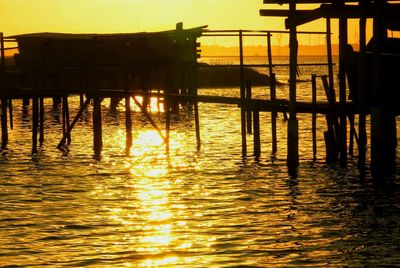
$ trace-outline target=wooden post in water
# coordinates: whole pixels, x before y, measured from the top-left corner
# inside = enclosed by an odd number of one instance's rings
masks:
[[[327,18],[326,21],[326,37],[327,53],[328,71],[328,75],[329,87],[332,89],[334,89],[334,76],[333,67],[332,50],[331,31],[331,22],[330,18]]]
[[[254,156],[256,157],[260,157],[261,153],[261,149],[260,132],[260,126],[259,111],[256,109],[254,109],[253,114],[253,121],[254,127],[253,131],[254,139]]]
[[[268,66],[270,81],[270,99],[275,101],[276,97],[276,79],[275,74],[273,71],[272,51],[271,36],[272,36],[270,32],[268,32],[267,35],[267,48],[268,62]],[[276,154],[277,150],[277,133],[276,124],[277,112],[272,111],[274,112],[271,112],[271,125],[272,147],[272,154]]]
[[[132,147],[133,142],[132,131],[132,123],[131,114],[130,97],[129,93],[126,93],[125,100],[125,120],[126,138],[126,152],[129,152],[131,147]]]
[[[252,116],[253,115],[253,141],[254,155],[256,158],[260,157],[261,153],[261,149],[260,130],[260,124],[259,111],[252,103],[251,105],[251,106],[253,110]],[[248,91],[251,93],[251,81],[248,81],[247,86]],[[251,101],[251,96],[250,94],[250,98],[249,101]]]
[[[102,149],[102,128],[101,107],[101,97],[97,95],[96,94],[93,98],[93,137],[94,151],[95,157],[96,159],[100,158]]]
[[[1,125],[2,135],[1,140],[2,138],[2,143],[1,148],[6,148],[6,147],[8,143],[8,133],[7,114],[8,100],[6,97],[2,97],[4,98],[1,98]],[[0,33],[0,37],[1,55],[1,74],[0,72],[1,77],[1,81],[0,81],[2,84],[5,78],[5,56],[4,37],[3,33]]]
[[[317,122],[316,107],[317,95],[316,74],[312,74],[312,133],[313,153],[313,161],[316,161],[317,149],[316,132],[317,134]]]
[[[355,156],[354,155],[354,145],[355,129],[354,125],[355,119],[354,114],[351,114],[347,117],[349,117],[350,130],[349,137],[349,147],[348,152],[351,157]]]
[[[63,133],[68,133],[69,131],[70,123],[69,106],[68,99],[68,95],[66,95],[62,97],[62,105],[63,121],[63,125],[65,125],[65,132]],[[71,142],[71,136],[69,135],[67,135],[67,144],[70,144]]]
[[[2,99],[1,97],[1,125],[2,135],[1,137],[2,141],[1,148],[3,149],[7,147],[8,141],[8,133],[7,114],[7,98],[3,97]]]
[[[2,81],[4,81],[5,77],[6,68],[5,59],[5,48],[4,35],[1,31],[0,36],[1,55],[1,71]],[[6,101],[8,101],[8,105],[10,125],[10,129],[13,129],[13,114],[12,99],[11,97]],[[8,141],[8,131],[7,133],[7,143]]]
[[[34,96],[32,100],[32,154],[34,154],[38,152],[37,149],[38,145],[37,140],[38,142],[38,129],[39,111],[38,107],[39,109],[38,97]]]
[[[42,146],[44,142],[44,99],[45,98],[41,97],[39,99],[39,146]]]
[[[93,62],[92,61],[93,75],[92,87],[93,109],[92,115],[93,131],[93,140],[94,158],[98,160],[101,158],[101,153],[103,144],[102,139],[102,124],[101,109],[101,105],[102,99],[99,94],[98,81],[99,73],[97,59],[97,48],[96,39],[93,42],[92,58]]]
[[[298,122],[296,114],[296,90],[297,68],[297,58],[298,48],[297,33],[297,29],[296,25],[292,23],[289,27],[290,35],[289,43],[290,51],[290,59],[289,100],[289,118],[288,122],[287,145],[287,164],[290,175],[296,175],[299,163],[298,132]],[[294,18],[296,9],[296,2],[291,1],[289,5],[289,17]]]
[[[248,134],[252,134],[252,111],[249,109],[247,109],[246,114],[246,120],[247,132]],[[249,104],[252,98],[252,89],[251,82],[252,81],[248,80],[246,82],[246,94],[245,92],[246,98],[246,100]]]
[[[133,143],[132,130],[131,108],[130,101],[129,86],[128,67],[128,63],[127,61],[128,57],[127,53],[128,47],[131,44],[124,44],[124,58],[122,59],[123,69],[124,69],[123,74],[123,85],[125,93],[124,102],[125,100],[125,119],[126,141],[126,151],[128,155],[131,148]]]
[[[365,78],[366,70],[365,66],[366,38],[366,17],[360,18],[359,25],[359,41],[360,49],[358,67],[358,91],[359,105],[358,103],[359,117],[358,126],[359,132],[358,155],[358,166],[361,177],[365,176],[366,166],[366,148],[367,144],[366,123],[366,98],[365,93],[366,87]]]
[[[170,152],[170,135],[171,117],[171,109],[170,104],[169,89],[168,87],[165,91],[164,102],[165,124],[165,127],[166,131],[165,135],[166,145],[166,150],[167,156]]]
[[[241,29],[239,32],[239,43],[240,65],[240,87],[241,109],[241,125],[242,147],[242,156],[246,156],[247,154],[247,146],[246,127],[246,110],[244,106],[245,102],[245,94],[246,96],[244,81],[244,69],[243,48],[243,32]]]
[[[375,2],[376,11],[373,24],[373,29],[375,45],[372,57],[372,75],[373,79],[372,88],[371,123],[371,172],[374,178],[380,179],[388,175],[392,175],[395,169],[396,149],[396,127],[394,111],[391,105],[390,92],[392,89],[388,88],[384,88],[384,63],[383,65],[384,40],[387,36],[387,30],[385,26],[385,19],[383,15],[384,6],[385,2]]]
[[[347,18],[339,18],[339,104],[339,119],[340,123],[339,132],[341,133],[337,133],[339,149],[340,157],[340,162],[341,166],[345,166],[347,162],[347,118],[345,108],[347,96],[346,91],[346,83],[345,64],[346,60],[345,55],[346,47],[348,44],[348,39],[347,35],[348,33],[348,29]]]
[[[9,98],[8,102],[9,108],[8,106],[9,113],[10,129],[13,130],[13,105],[12,98]]]
[[[194,105],[195,126],[196,132],[196,140],[197,150],[201,150],[201,143],[200,122],[200,118],[199,111],[198,102],[199,101],[195,100]],[[189,80],[191,81],[189,82],[191,86],[189,89],[189,93],[193,94],[195,96],[199,95],[198,94],[198,79],[197,74],[198,68],[196,63],[194,67],[193,65],[190,69],[191,76]]]

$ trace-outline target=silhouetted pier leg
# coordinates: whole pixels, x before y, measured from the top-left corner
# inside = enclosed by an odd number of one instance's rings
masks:
[[[9,113],[10,128],[12,131],[13,127],[13,104],[12,99],[11,97],[8,101],[8,103],[9,107],[8,105]]]
[[[250,134],[252,134],[252,111],[249,109],[247,109],[246,114],[247,133]],[[251,101],[252,97],[252,88],[251,81],[246,81],[246,99],[247,101]]]
[[[166,145],[166,153],[169,154],[170,150],[170,135],[171,117],[171,110],[169,96],[168,98],[168,93],[166,93],[164,101],[165,122],[166,125],[165,126],[166,131],[165,135]]]
[[[246,92],[244,82],[244,71],[243,50],[243,33],[241,29],[239,32],[239,42],[240,64],[240,86],[241,108],[241,126],[242,148],[242,156],[246,156],[247,154],[247,146],[246,127],[246,110],[244,106],[245,102]]]
[[[198,102],[197,101],[194,105],[195,124],[196,132],[196,138],[197,150],[200,150],[201,146],[201,142],[200,125],[199,110],[198,106]]]
[[[80,109],[75,117],[72,122],[68,129],[67,133],[64,133],[62,138],[57,147],[59,149],[63,149],[63,145],[64,146],[67,139],[78,120],[81,116],[89,104],[90,102],[90,98],[87,98],[86,100],[80,108]]]
[[[349,139],[349,150],[348,152],[351,157],[355,156],[354,155],[354,143],[355,133],[354,124],[355,118],[354,120],[354,115],[349,115],[350,130]]]
[[[94,150],[95,158],[100,158],[103,144],[102,141],[102,128],[101,107],[101,98],[98,96],[94,96],[93,101],[93,138]]]
[[[272,35],[269,31],[267,34],[267,49],[268,61],[268,65],[270,80],[270,99],[275,101],[276,97],[276,80],[275,73],[273,73],[272,49],[271,38]],[[275,154],[277,151],[277,133],[276,124],[277,112],[271,112],[271,125],[272,147],[272,154]]]
[[[382,52],[383,42],[387,34],[384,24],[384,19],[382,13],[378,11],[373,23],[375,43],[375,48],[372,58],[373,77],[372,98],[373,102],[370,110],[371,112],[371,170],[373,177],[380,178],[388,175],[392,175],[395,167],[396,150],[396,137],[394,112],[389,104],[392,102],[387,94],[391,90],[388,88],[383,88],[383,68]],[[377,6],[378,9],[384,9],[383,3],[379,2],[378,1]]]
[[[132,122],[131,115],[130,96],[128,95],[126,96],[125,97],[125,116],[126,142],[126,151],[129,152],[129,151],[132,146],[133,141],[132,134]]]
[[[65,113],[65,107],[63,104],[62,109],[62,128],[63,136],[66,132],[67,134],[67,127]],[[54,107],[54,101],[53,102],[53,109]],[[58,110],[58,106],[56,106],[57,108]],[[52,99],[54,100],[54,98]],[[63,100],[62,98],[61,100]]]
[[[41,97],[39,99],[39,142],[40,146],[42,146],[44,142],[44,99],[45,98]]]
[[[53,100],[53,109],[56,110],[57,110],[59,106],[62,102],[62,97],[58,96],[56,96],[52,98]]]
[[[189,69],[190,75],[188,83],[189,83],[189,94],[192,95],[197,96],[198,94],[198,77],[197,75],[198,69],[197,65],[195,65]],[[195,125],[196,131],[196,140],[197,150],[201,150],[201,143],[200,122],[200,116],[199,112],[198,101],[195,101],[193,106],[194,106]],[[194,46],[197,47],[198,43],[195,43]]]
[[[84,103],[84,94],[82,93],[80,94],[79,95],[79,99],[80,107],[82,107]]]
[[[328,129],[324,134],[325,143],[326,147],[326,163],[333,163],[337,161],[338,155],[338,148],[337,144],[339,128],[339,124],[337,119],[336,108],[335,106],[336,102],[335,92],[333,88],[330,87],[326,76],[321,76],[322,80],[327,99],[329,106],[329,110],[326,116],[327,125]]]
[[[1,148],[3,149],[7,147],[8,141],[8,133],[7,114],[7,106],[8,106],[7,102],[7,98],[1,98],[1,122],[2,138],[1,136],[2,141]]]
[[[312,134],[313,154],[313,161],[316,161],[317,149],[317,143],[316,139],[317,129],[317,119],[316,110],[317,92],[316,79],[316,75],[314,74],[312,74],[312,110],[313,108],[312,115]]]
[[[260,123],[259,112],[258,110],[254,110],[253,113],[253,121],[254,127],[253,131],[254,139],[253,143],[254,149],[254,156],[256,157],[260,157],[261,153],[261,149],[260,132]]]
[[[339,109],[339,117],[340,123],[338,139],[340,156],[340,162],[341,166],[345,166],[347,162],[347,118],[345,110],[346,98],[347,98],[346,89],[346,85],[345,64],[346,60],[345,56],[345,52],[348,41],[347,38],[348,31],[347,18],[340,18],[339,21],[339,100],[340,104]]]
[[[118,97],[111,97],[110,100],[110,111],[111,113],[115,113],[117,112],[117,108],[119,103],[121,99]]]
[[[37,153],[38,141],[38,130],[39,112],[39,107],[38,99],[37,97],[33,97],[32,102],[32,152],[33,154]]]
[[[360,49],[358,67],[358,86],[359,108],[358,106],[359,114],[359,120],[358,124],[359,132],[358,155],[358,165],[359,171],[361,176],[365,176],[366,166],[366,148],[367,144],[366,123],[366,104],[365,87],[366,89],[365,81],[366,77],[365,76],[366,71],[365,64],[366,38],[366,18],[361,18],[359,24],[359,37]]]
[[[277,150],[277,122],[276,124],[277,118],[277,112],[271,112],[271,126],[272,146],[272,154],[276,154]],[[275,100],[276,98],[276,78],[275,73],[272,73],[270,78],[271,88],[270,94],[271,94],[270,98],[271,100]],[[286,113],[283,114],[286,115]]]
[[[24,108],[27,107],[29,107],[30,101],[30,99],[28,98],[23,98],[22,105]]]
[[[64,121],[63,125],[65,125],[65,128],[64,133],[68,133],[69,132],[68,129],[70,125],[69,105],[68,100],[68,96],[64,96],[62,97],[62,101],[63,123]],[[67,144],[70,144],[71,142],[71,136],[69,135],[67,135]]]
[[[297,27],[293,24],[289,26],[290,34],[290,38],[289,42],[290,52],[290,74],[289,97],[289,112],[288,129],[287,140],[288,138],[287,147],[287,164],[290,175],[296,175],[299,162],[298,134],[298,121],[296,115],[296,93],[297,59],[298,48],[297,35]],[[290,2],[289,6],[289,10],[290,16],[294,17],[296,9],[296,2]]]

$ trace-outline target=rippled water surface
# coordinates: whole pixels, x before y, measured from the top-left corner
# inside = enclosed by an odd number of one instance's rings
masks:
[[[262,156],[259,160],[251,156],[242,159],[240,145],[240,111],[233,105],[200,104],[202,143],[201,151],[196,150],[193,114],[188,110],[173,118],[170,156],[166,155],[161,139],[139,112],[134,112],[134,145],[128,156],[125,151],[124,113],[122,105],[117,114],[110,114],[106,100],[103,104],[104,148],[101,161],[93,160],[90,108],[74,129],[69,154],[55,150],[61,136],[60,113],[52,110],[50,101],[46,101],[46,141],[40,152],[33,157],[30,153],[30,119],[24,116],[19,102],[15,103],[15,128],[10,133],[9,149],[2,152],[0,163],[0,267],[11,267],[243,267],[362,266],[400,265],[400,191],[398,178],[379,183],[369,178],[359,179],[355,159],[351,159],[348,168],[324,165],[323,133],[326,126],[323,116],[319,118],[318,149],[318,161],[312,162],[310,124],[310,116],[300,116],[300,170],[297,178],[288,177],[285,158],[286,124],[280,114],[278,120],[279,149],[276,157],[271,157],[270,115],[262,114]],[[236,89],[218,91],[202,90],[205,94],[238,94]],[[163,114],[155,112],[153,116],[159,125],[163,126]],[[72,115],[77,112],[78,99],[71,99]],[[255,95],[266,96],[267,89],[257,87]],[[252,139],[249,135],[249,151],[252,151]]]

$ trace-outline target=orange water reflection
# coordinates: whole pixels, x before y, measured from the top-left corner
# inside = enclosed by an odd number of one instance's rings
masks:
[[[135,262],[135,266],[144,267],[174,267],[179,264],[189,264],[193,262],[194,258],[181,255],[182,251],[190,251],[192,244],[174,234],[174,230],[185,228],[188,223],[182,219],[178,220],[176,213],[185,214],[185,205],[177,203],[175,196],[171,196],[177,182],[168,177],[171,165],[186,166],[185,162],[174,162],[177,160],[170,160],[166,153],[165,146],[162,139],[156,130],[150,129],[139,129],[133,132],[133,145],[130,151],[130,157],[125,159],[125,166],[130,174],[130,179],[126,182],[126,186],[132,189],[131,202],[128,206],[135,207],[135,210],[122,208],[111,211],[110,219],[124,225],[127,230],[137,230],[135,237],[131,237],[134,248],[140,257],[138,262]],[[179,134],[172,132],[171,149],[176,150],[187,145],[185,138]],[[111,141],[123,150],[125,145],[125,130],[117,130]]]

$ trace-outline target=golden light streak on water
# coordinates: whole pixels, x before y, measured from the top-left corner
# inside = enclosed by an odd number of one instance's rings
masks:
[[[150,113],[157,112],[164,112],[163,98],[151,97],[149,100],[147,109]],[[130,99],[130,104],[132,111],[137,111],[137,112],[141,111],[140,107],[137,105],[136,104],[133,98]],[[135,96],[136,100],[142,105],[143,105],[143,100],[145,99],[141,96]]]

